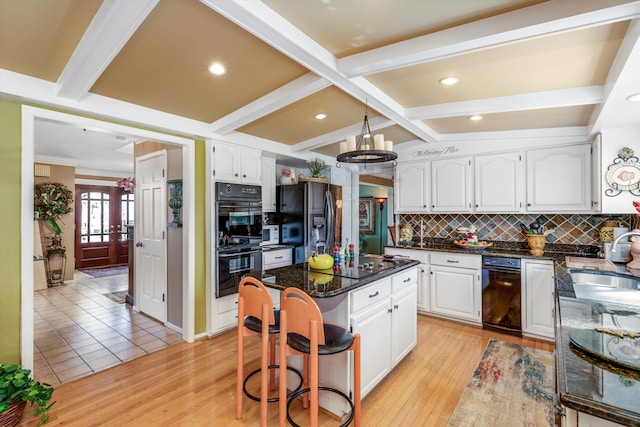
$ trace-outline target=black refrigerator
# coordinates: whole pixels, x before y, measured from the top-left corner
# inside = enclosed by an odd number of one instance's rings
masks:
[[[294,263],[303,263],[313,252],[333,254],[333,245],[340,245],[342,240],[342,187],[325,183],[312,181],[307,181],[296,184],[278,186],[277,196],[278,216],[280,224],[280,244],[294,246]]]

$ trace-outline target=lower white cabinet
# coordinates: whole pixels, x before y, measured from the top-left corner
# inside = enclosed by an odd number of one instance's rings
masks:
[[[237,326],[238,312],[238,294],[223,296],[225,297],[216,298],[216,323],[213,330],[216,332],[222,331]]]
[[[481,256],[477,255],[434,252],[431,256],[430,304],[432,313],[476,324],[481,324]]]
[[[352,332],[361,336],[361,397],[366,396],[415,346],[417,342],[417,324],[416,291],[417,269],[410,269],[351,293],[351,317],[350,321]],[[366,300],[371,300],[371,304],[364,304]]]
[[[553,318],[554,296],[554,265],[552,261],[522,259],[522,326],[523,334],[538,337],[554,339],[554,323]]]
[[[429,265],[430,264],[429,257],[430,252],[424,250],[393,248],[387,247],[385,250],[385,254],[392,255],[399,255],[421,262],[417,269],[417,311],[427,313],[430,311],[430,293],[429,286],[430,282]]]
[[[263,251],[263,269],[265,270],[292,265],[293,255],[293,248],[284,248],[282,249]]]

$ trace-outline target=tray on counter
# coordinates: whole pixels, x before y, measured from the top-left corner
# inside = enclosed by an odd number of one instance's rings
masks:
[[[471,249],[482,249],[487,248],[493,246],[493,242],[480,241],[476,243],[469,243],[463,240],[454,240],[454,244],[462,248]]]

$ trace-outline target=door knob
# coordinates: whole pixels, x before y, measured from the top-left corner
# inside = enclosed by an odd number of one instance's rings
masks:
[[[143,247],[143,243],[141,242],[137,242],[135,246],[138,247]]]

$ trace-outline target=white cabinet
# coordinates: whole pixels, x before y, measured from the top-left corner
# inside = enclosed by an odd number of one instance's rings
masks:
[[[275,212],[277,207],[276,204],[276,159],[264,157],[262,159],[262,208],[263,212]]]
[[[353,333],[361,335],[361,355],[376,355],[376,357],[361,357],[361,392],[363,396],[369,393],[391,370],[391,362],[390,357],[382,357],[390,352],[391,345],[391,329],[388,299],[380,304],[375,305],[369,309],[352,317],[351,323]]]
[[[439,160],[435,160],[431,162],[431,186],[432,190],[431,195],[431,207],[433,212],[472,212],[471,193],[471,176],[472,172],[471,161],[471,157],[464,157]]]
[[[261,168],[262,164],[261,157],[261,151],[232,144],[217,142],[214,145],[214,150],[213,175],[216,181],[257,185],[261,185]]]
[[[429,162],[413,162],[398,164],[395,171],[395,209],[396,213],[425,213],[430,205],[430,189],[428,185],[429,171]]]
[[[391,303],[392,310],[391,321],[391,366],[394,367],[416,346],[417,340],[417,328],[411,326],[417,326],[417,308],[416,282],[414,278],[413,283],[405,289],[392,294]]]
[[[522,259],[522,273],[523,271],[522,284],[523,288],[522,293],[522,326],[523,334],[552,339],[554,339],[554,323],[553,318],[554,296],[554,267],[553,262],[549,261]]]
[[[218,332],[237,326],[238,312],[238,306],[237,302],[238,298],[238,294],[234,294],[218,298],[215,300],[216,308],[216,314],[214,332]]]
[[[385,254],[405,256],[405,257],[421,262],[417,269],[417,311],[428,313],[430,310],[430,295],[429,286],[430,282],[429,253],[428,251],[413,249],[385,248]]]
[[[445,253],[444,252],[433,252],[430,259],[431,263],[431,279],[430,283],[431,293],[431,312],[446,317],[469,322],[475,324],[481,324],[481,283],[480,279],[481,255]]]
[[[361,394],[363,398],[416,346],[417,338],[416,283],[417,275],[416,268],[411,268],[391,277],[383,279],[351,293],[351,310],[350,323],[353,333],[361,335]]]
[[[523,192],[522,185],[522,155],[518,152],[477,156],[474,158],[475,194],[475,212],[516,212],[522,209]]]
[[[543,211],[550,212],[582,212],[591,210],[591,144],[578,145],[530,150],[526,151],[527,175],[527,210],[531,212]]]
[[[263,250],[263,269],[265,270],[292,265],[293,255],[293,248],[282,248],[284,249],[270,250]]]

